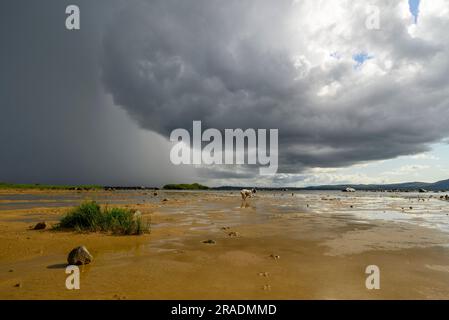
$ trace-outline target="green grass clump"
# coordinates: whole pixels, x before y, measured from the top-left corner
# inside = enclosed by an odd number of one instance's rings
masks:
[[[103,209],[94,201],[86,202],[75,208],[62,218],[60,222],[56,227],[58,229],[73,229],[82,232],[86,231],[91,232],[110,232],[114,234],[133,235],[139,235],[150,231],[150,227],[149,223],[143,223],[141,216],[136,216],[134,211],[120,208]]]
[[[163,189],[168,190],[208,190],[209,188],[209,187],[196,183],[192,183],[194,184],[168,184],[163,187]]]

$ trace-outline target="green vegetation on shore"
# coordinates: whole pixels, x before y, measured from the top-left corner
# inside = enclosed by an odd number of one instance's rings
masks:
[[[94,185],[56,185],[34,184],[20,184],[6,183],[0,182],[0,189],[28,189],[51,190],[77,190],[75,189],[92,190],[103,189],[103,187],[102,186]]]
[[[141,216],[135,212],[131,210],[119,208],[103,209],[94,201],[86,202],[75,208],[63,217],[58,225],[56,225],[55,229],[73,229],[77,231],[99,232],[112,232],[113,234],[132,235],[139,235],[150,231],[150,223],[143,223]]]
[[[168,190],[208,190],[209,188],[209,187],[196,183],[192,183],[194,184],[168,184],[163,187],[163,189]]]

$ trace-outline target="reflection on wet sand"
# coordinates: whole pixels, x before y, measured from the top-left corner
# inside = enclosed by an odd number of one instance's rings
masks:
[[[256,197],[242,202],[239,195],[228,192],[160,192],[156,195],[142,191],[118,192],[93,191],[85,192],[4,192],[0,193],[0,298],[13,299],[95,299],[99,298],[114,299],[167,299],[211,298],[218,299],[334,299],[449,298],[449,216],[449,203],[429,195],[424,199],[417,194],[389,194],[365,193],[345,194],[337,192],[258,192]],[[35,231],[28,228],[39,220],[54,224],[68,210],[67,205],[75,205],[87,199],[93,199],[104,205],[113,205],[139,209],[144,217],[151,217],[151,234],[140,236],[113,236],[99,233],[85,234],[47,230]],[[84,244],[94,256],[94,263],[81,269],[81,290],[70,291],[65,288],[64,264],[68,253],[72,248]],[[365,286],[365,267],[373,264],[379,266],[382,275],[381,290],[368,291]]]

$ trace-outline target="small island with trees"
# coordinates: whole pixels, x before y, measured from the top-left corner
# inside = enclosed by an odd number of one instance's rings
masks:
[[[194,184],[168,184],[163,187],[164,190],[209,190],[209,187],[196,183],[192,183]]]

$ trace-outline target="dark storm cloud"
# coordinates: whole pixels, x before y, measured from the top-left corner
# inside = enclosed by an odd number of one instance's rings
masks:
[[[47,183],[90,183],[128,185],[140,184],[158,185],[177,175],[181,180],[184,176],[169,166],[168,157],[169,148],[162,139],[153,134],[140,131],[124,112],[112,105],[111,100],[104,93],[100,78],[100,56],[102,31],[116,8],[123,4],[118,1],[33,1],[9,0],[0,2],[0,48],[0,143],[1,147],[0,168],[0,181]],[[65,28],[65,9],[68,4],[78,4],[81,10],[81,30],[68,32]]]
[[[218,166],[213,167],[206,167],[198,168],[198,173],[201,178],[206,179],[249,179],[253,178],[256,173],[256,168],[247,166],[240,166],[239,170],[236,170],[235,166],[224,166],[226,167]]]
[[[311,167],[341,167],[364,161],[384,159],[427,151],[430,144],[449,137],[449,92],[447,78],[449,67],[449,23],[447,18],[435,16],[423,34],[412,38],[398,10],[396,1],[373,1],[382,7],[382,30],[369,32],[364,28],[365,4],[345,1],[347,14],[336,24],[324,24],[340,13],[336,9],[326,13],[326,7],[340,5],[309,0],[293,1],[200,0],[192,1],[151,0],[75,1],[7,1],[0,2],[1,23],[0,78],[0,139],[2,150],[0,162],[0,180],[73,183],[144,184],[185,181],[193,175],[191,167],[170,167],[168,145],[152,131],[167,138],[174,128],[191,128],[193,120],[202,120],[204,128],[279,128],[280,172],[302,172]],[[209,179],[247,179],[257,174],[256,168],[241,167],[237,170],[226,168],[202,168],[198,173]],[[74,3],[81,7],[81,31],[69,32],[64,28],[65,6]],[[364,52],[373,58],[357,69],[351,56]],[[426,21],[425,10],[421,10],[420,23]],[[340,59],[323,58],[336,52]],[[292,30],[291,23],[298,24],[299,29]],[[317,13],[330,16],[322,20]]]
[[[447,119],[449,115],[448,91],[441,68],[447,71],[448,64],[440,58],[447,54],[447,35],[440,42],[411,38],[404,24],[394,11],[393,5],[383,2],[386,16],[382,31],[370,33],[367,46],[366,30],[353,28],[351,44],[355,50],[367,49],[379,59],[390,59],[394,65],[389,74],[375,81],[358,81],[353,65],[346,62],[338,63],[326,70],[315,66],[309,70],[295,66],[292,55],[306,54],[311,43],[291,44],[293,39],[286,28],[286,20],[292,8],[291,1],[137,1],[117,15],[115,23],[105,34],[102,66],[104,84],[118,105],[122,106],[139,125],[167,136],[175,128],[191,128],[192,120],[203,120],[203,127],[224,128],[278,128],[280,141],[280,172],[299,172],[308,167],[333,167],[346,166],[362,161],[384,159],[427,151],[429,144],[440,140],[449,134]],[[320,87],[340,80],[345,86],[344,92],[328,98],[317,96]],[[355,8],[351,24],[364,26],[364,10]],[[425,65],[421,74],[402,74],[408,65]],[[329,42],[329,53],[333,47]]]

